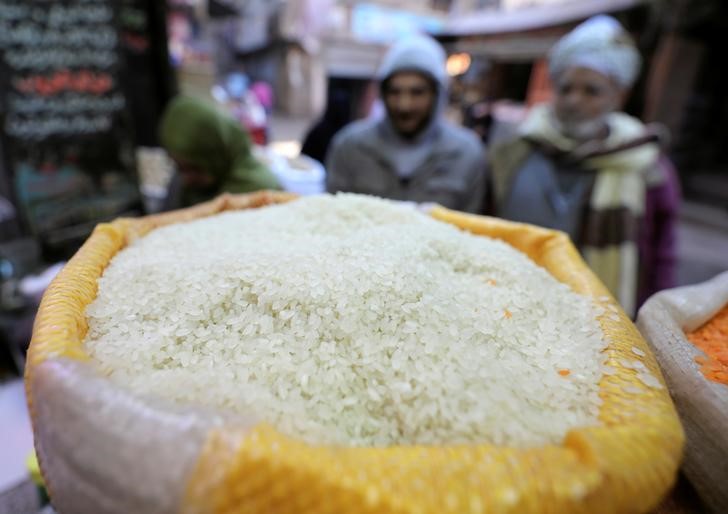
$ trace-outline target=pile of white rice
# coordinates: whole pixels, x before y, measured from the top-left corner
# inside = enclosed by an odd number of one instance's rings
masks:
[[[87,309],[90,328],[85,342],[87,349],[113,381],[136,392],[190,404],[202,404],[253,415],[289,435],[316,444],[383,446],[398,444],[453,444],[478,442],[522,446],[558,443],[570,428],[596,424],[599,407],[598,383],[602,375],[605,343],[596,319],[596,309],[587,298],[577,295],[512,247],[491,239],[469,235],[407,207],[387,201],[353,195],[310,197],[285,205],[225,214],[156,230],[118,254],[100,279],[98,297]]]

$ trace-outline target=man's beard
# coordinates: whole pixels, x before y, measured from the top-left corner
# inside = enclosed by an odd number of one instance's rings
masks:
[[[563,121],[554,115],[552,121],[557,129],[566,137],[572,139],[579,141],[584,141],[603,137],[606,132],[607,126],[607,115],[603,115],[593,119],[587,120],[575,120]]]
[[[415,139],[419,135],[430,125],[432,118],[432,113],[429,113],[428,115],[418,121],[411,129],[403,130],[396,121],[396,117],[390,113],[389,115],[392,126],[400,136],[406,139]]]

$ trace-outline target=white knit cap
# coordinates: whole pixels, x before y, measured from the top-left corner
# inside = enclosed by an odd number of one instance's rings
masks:
[[[632,39],[616,19],[606,15],[598,15],[582,23],[558,41],[551,50],[549,56],[549,71],[552,77],[556,77],[568,68],[577,67],[584,67],[596,71],[612,78],[622,87],[627,88],[633,84],[637,77],[641,63],[641,58]]]

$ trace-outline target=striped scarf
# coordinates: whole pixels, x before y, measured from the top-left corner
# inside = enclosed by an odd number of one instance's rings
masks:
[[[575,242],[586,262],[612,293],[627,313],[635,313],[639,274],[638,236],[644,211],[647,187],[661,179],[656,167],[659,149],[656,139],[641,122],[623,113],[614,113],[609,116],[609,135],[604,141],[579,144],[559,133],[551,122],[552,116],[549,106],[540,106],[533,109],[519,131],[520,138],[493,150],[491,157],[491,169],[496,209],[510,193],[508,189],[515,174],[536,145],[567,157],[582,168],[595,171],[595,177],[582,223],[581,237]]]

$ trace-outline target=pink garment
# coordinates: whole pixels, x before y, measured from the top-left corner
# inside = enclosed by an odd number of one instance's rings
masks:
[[[272,109],[274,101],[274,95],[272,87],[268,83],[260,81],[257,81],[252,84],[250,88],[253,93],[266,111],[270,111]]]
[[[647,189],[644,217],[638,243],[641,256],[641,280],[638,295],[638,306],[653,294],[661,290],[675,286],[676,251],[676,237],[678,217],[681,200],[681,190],[678,175],[671,161],[662,155],[659,162],[659,167],[664,176],[664,181],[658,185]]]

